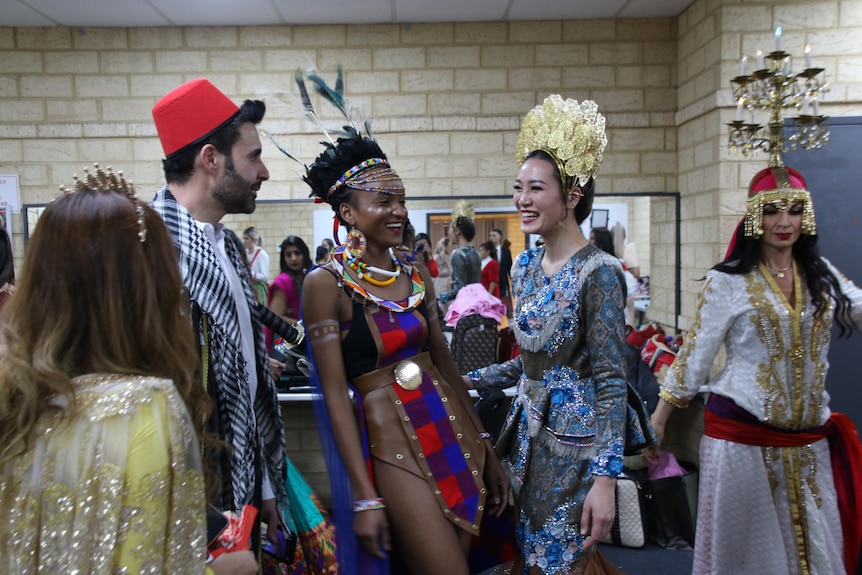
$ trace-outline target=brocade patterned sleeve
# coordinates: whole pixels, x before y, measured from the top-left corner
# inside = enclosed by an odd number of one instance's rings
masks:
[[[523,372],[520,355],[501,364],[494,364],[470,372],[466,375],[474,384],[476,390],[480,393],[494,389],[503,389],[516,386]]]
[[[707,379],[711,368],[722,344],[735,318],[733,311],[733,288],[728,274],[712,270],[707,273],[705,283],[698,297],[694,319],[684,339],[683,345],[676,359],[667,372],[659,394],[661,398],[679,408],[685,408],[698,392]]]
[[[467,274],[467,261],[465,256],[460,250],[456,249],[451,253],[451,267],[452,289],[448,292],[438,295],[438,300],[443,303],[446,303],[454,300],[460,290],[464,285],[464,279]]]
[[[620,275],[620,270],[608,265],[600,265],[588,275],[582,287],[581,298],[584,326],[586,330],[586,345],[592,372],[592,380],[596,388],[596,441],[597,453],[591,463],[590,470],[593,475],[619,476],[622,471],[626,415],[625,329],[624,312],[625,305],[624,280]]]

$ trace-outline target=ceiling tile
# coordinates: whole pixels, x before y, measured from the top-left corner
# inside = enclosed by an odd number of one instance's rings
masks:
[[[112,0],[88,0],[84,3],[71,1],[45,0],[26,0],[26,3],[53,20],[52,24],[73,27],[100,27],[127,26],[129,22],[134,22],[136,26],[163,26],[171,24],[149,3],[142,1]],[[0,18],[5,19],[5,13]],[[16,26],[23,25],[16,22]],[[7,11],[4,6],[3,12]]]
[[[454,22],[477,21],[500,21],[505,19],[507,6],[511,0],[480,0],[396,0],[396,16],[398,22]]]
[[[148,0],[153,4],[169,19],[172,24],[179,26],[246,26],[280,24],[284,23],[277,12],[268,0]],[[132,4],[128,1],[114,0],[118,3]]]
[[[618,16],[622,18],[665,17],[674,17],[678,16],[693,3],[691,0],[632,0],[623,7]]]
[[[544,0],[540,2],[533,0],[514,0],[509,16],[509,20],[538,20],[581,19],[613,18],[618,10],[625,4],[626,0]]]
[[[285,22],[289,24],[337,24],[388,23],[393,22],[391,0],[351,0],[347,3],[343,0],[273,0],[276,6]]]

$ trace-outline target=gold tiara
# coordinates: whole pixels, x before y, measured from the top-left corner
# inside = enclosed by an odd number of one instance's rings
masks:
[[[135,205],[138,220],[138,236],[142,244],[146,239],[145,215],[143,205],[138,199],[133,184],[124,178],[122,170],[114,173],[110,166],[104,170],[100,168],[99,163],[94,163],[94,174],[84,167],[84,179],[79,178],[77,174],[73,175],[74,184],[71,188],[61,185],[60,190],[66,194],[87,190],[106,192],[113,191],[118,191],[126,194]]]
[[[541,150],[549,154],[556,162],[563,180],[568,176],[574,177],[578,186],[585,186],[598,172],[603,159],[603,152],[607,143],[604,116],[598,112],[598,106],[594,101],[586,100],[580,103],[572,99],[563,100],[557,93],[546,98],[543,104],[532,109],[523,120],[517,144],[516,161],[520,167],[528,155],[534,151]]]

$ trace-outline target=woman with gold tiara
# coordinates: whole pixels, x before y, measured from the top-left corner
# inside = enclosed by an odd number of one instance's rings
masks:
[[[502,511],[508,499],[508,484],[443,338],[430,275],[423,265],[405,260],[396,253],[407,217],[404,185],[375,141],[346,126],[347,135],[329,143],[304,176],[316,201],[331,205],[336,224],[348,227],[347,244],[334,248],[331,262],[311,272],[304,281],[302,302],[303,317],[314,362],[314,378],[323,400],[314,402],[332,484],[339,564],[342,573],[384,572],[389,566],[388,552],[391,541],[412,574],[468,575],[467,551],[485,513]]]
[[[258,565],[250,551],[225,553],[206,567],[205,493],[198,440],[211,404],[194,368],[199,365],[173,245],[160,215],[139,201],[122,174],[98,168],[47,206],[27,247],[18,292],[4,311],[3,333],[9,352],[0,362],[0,502],[6,518],[0,522],[0,573],[65,573],[256,574]]]
[[[663,383],[659,403],[652,420],[660,440],[673,408],[685,408],[698,392],[710,391],[700,452],[700,485],[693,574],[774,573],[816,575],[853,573],[862,532],[862,497],[859,461],[859,439],[848,417],[831,412],[825,385],[830,329],[835,322],[840,336],[862,328],[862,292],[819,254],[812,201],[803,176],[791,168],[771,167],[757,173],[750,185],[746,214],[737,229],[724,260],[707,273],[689,335]],[[723,343],[728,354],[723,370],[707,384],[708,374]]]
[[[606,142],[604,118],[593,101],[580,102],[552,95],[525,116],[516,149],[520,170],[514,185],[514,200],[524,233],[541,235],[544,245],[522,252],[512,264],[512,282],[515,305],[512,324],[522,355],[504,364],[477,370],[467,375],[480,391],[517,384],[517,396],[495,447],[514,490],[524,574],[582,574],[589,564],[608,573],[619,572],[592,547],[610,531],[615,512],[615,486],[622,469],[627,420],[624,324],[625,284],[619,260],[591,245],[579,227],[593,209],[594,181]],[[632,421],[629,432],[643,440],[644,431]]]

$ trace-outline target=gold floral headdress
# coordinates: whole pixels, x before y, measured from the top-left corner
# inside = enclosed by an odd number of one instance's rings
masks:
[[[458,200],[453,204],[451,212],[451,222],[453,226],[457,224],[458,220],[463,217],[468,219],[472,222],[475,218],[475,211],[473,205],[465,200]]]
[[[145,215],[143,205],[137,197],[133,184],[124,178],[122,170],[114,173],[110,166],[103,170],[97,162],[94,166],[94,174],[84,167],[84,178],[80,180],[77,174],[73,175],[74,184],[70,189],[61,184],[60,189],[65,195],[86,190],[99,191],[103,192],[116,191],[126,194],[136,207],[138,230],[138,236],[141,243],[145,242],[146,238]]]
[[[564,185],[566,176],[575,177],[578,186],[585,186],[589,180],[597,174],[603,159],[603,152],[607,142],[604,116],[598,112],[597,104],[589,99],[581,102],[571,99],[564,100],[560,95],[555,94],[546,98],[543,104],[532,109],[523,120],[517,144],[516,160],[519,166],[532,151],[541,150],[549,154],[556,161]]]

